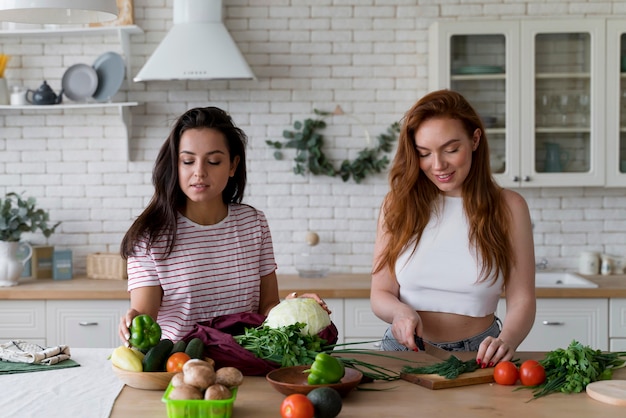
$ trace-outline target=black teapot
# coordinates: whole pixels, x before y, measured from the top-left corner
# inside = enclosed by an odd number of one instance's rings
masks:
[[[28,89],[26,93],[26,99],[30,104],[41,105],[47,105],[60,104],[62,101],[63,90],[57,95],[49,86],[45,80],[43,83],[36,91]]]

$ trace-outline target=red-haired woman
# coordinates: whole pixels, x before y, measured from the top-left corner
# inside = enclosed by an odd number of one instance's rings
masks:
[[[417,350],[416,336],[450,351],[477,351],[476,361],[484,368],[511,358],[532,327],[536,310],[534,275],[535,271],[534,249],[531,220],[526,202],[518,193],[498,187],[491,173],[487,138],[479,115],[462,95],[450,90],[440,90],[424,96],[405,114],[397,151],[389,175],[390,189],[382,204],[374,253],[374,263],[371,291],[371,306],[376,315],[391,325],[385,334],[382,344],[382,350]],[[503,325],[494,314],[503,290],[506,295],[507,311]]]

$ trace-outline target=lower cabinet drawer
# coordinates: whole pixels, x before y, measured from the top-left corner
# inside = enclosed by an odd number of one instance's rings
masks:
[[[351,343],[351,345],[344,347],[350,349],[361,349],[376,350],[380,350],[381,344],[381,340],[382,336],[378,339],[373,339],[365,337],[353,338],[346,338],[345,343]],[[360,343],[358,344],[352,344],[353,343]],[[345,348],[341,347],[339,348]]]
[[[626,338],[626,299],[621,298],[619,299],[610,299],[609,306],[610,312],[609,319],[609,337],[622,337]]]
[[[378,340],[382,339],[384,333],[389,325],[377,317],[372,311],[369,299],[346,299],[344,308],[345,326],[345,338],[346,342]]]
[[[45,346],[46,330],[46,321],[45,300],[2,300],[0,303],[0,342],[5,342],[9,340],[18,339],[25,340]]]
[[[599,350],[608,350],[608,328],[606,324],[608,316],[608,299],[557,299],[547,298],[545,299],[537,299],[537,310],[534,325],[524,342],[518,347],[518,351],[549,351],[559,348],[566,348],[574,340]]]
[[[626,350],[626,338],[611,338],[610,341],[610,345],[609,350],[613,352],[619,351],[621,352],[625,352]]]
[[[113,348],[118,346],[122,343],[117,332],[120,319],[128,311],[130,304],[127,300],[83,300],[79,301],[73,300],[49,300],[46,305],[47,323],[47,345],[65,344],[71,347],[102,348]]]

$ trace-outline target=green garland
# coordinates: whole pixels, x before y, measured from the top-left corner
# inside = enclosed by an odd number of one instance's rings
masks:
[[[274,158],[280,161],[283,157],[282,148],[296,148],[295,165],[293,170],[296,175],[304,175],[307,171],[315,175],[326,175],[331,177],[340,176],[345,183],[352,177],[356,183],[360,183],[367,175],[380,172],[386,168],[390,162],[386,155],[379,156],[383,153],[389,153],[392,149],[392,143],[396,140],[400,130],[400,124],[396,122],[389,126],[386,132],[377,136],[378,145],[373,148],[365,148],[359,152],[355,161],[344,160],[339,169],[335,169],[332,162],[325,155],[323,149],[324,144],[323,137],[318,131],[327,127],[323,118],[334,114],[314,109],[314,113],[323,117],[318,119],[307,119],[303,121],[296,121],[293,126],[294,131],[284,130],[283,137],[288,141],[284,143],[277,141],[266,140],[267,144],[275,149]]]

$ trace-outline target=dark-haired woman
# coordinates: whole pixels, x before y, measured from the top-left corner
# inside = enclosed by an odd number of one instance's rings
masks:
[[[148,314],[161,325],[163,337],[177,342],[190,331],[196,323],[221,315],[249,312],[265,314],[279,302],[275,259],[270,231],[264,213],[251,206],[241,203],[246,183],[246,136],[225,111],[215,107],[190,109],[179,117],[157,156],[152,178],[155,191],[150,203],[134,222],[121,242],[121,255],[127,259],[128,280],[131,308],[119,323],[119,336],[127,344],[129,336],[129,325],[134,317],[140,314]],[[308,295],[323,304],[317,295]]]
[[[487,138],[480,117],[463,96],[453,91],[441,90],[425,95],[405,114],[397,151],[389,175],[390,189],[382,204],[374,253],[374,265],[371,290],[371,305],[375,314],[391,325],[383,337],[382,350],[417,350],[416,336],[445,349],[453,351],[477,351],[476,361],[486,368],[500,361],[512,359],[515,351],[530,331],[535,318],[534,249],[531,221],[526,202],[518,193],[499,187],[491,175]],[[507,313],[503,325],[494,314],[503,290],[506,296]]]

